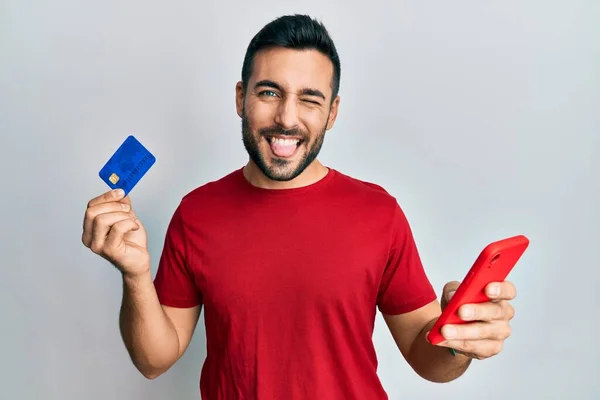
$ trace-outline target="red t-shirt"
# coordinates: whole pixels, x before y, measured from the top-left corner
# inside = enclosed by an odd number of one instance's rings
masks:
[[[374,400],[388,398],[377,376],[377,360],[372,337],[377,308],[385,314],[407,313],[436,299],[436,295],[424,271],[407,221],[395,198],[377,185],[360,181],[333,169],[320,181],[305,187],[281,190],[268,190],[251,185],[239,169],[218,180],[205,184],[185,196],[177,208],[169,225],[155,283],[161,304],[174,307],[204,306],[207,354],[200,378],[200,391],[203,399],[265,399]]]

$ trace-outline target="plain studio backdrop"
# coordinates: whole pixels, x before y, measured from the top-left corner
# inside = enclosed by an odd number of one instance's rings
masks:
[[[465,377],[444,386],[418,378],[403,359],[379,315],[374,336],[379,359],[379,374],[391,399],[600,399],[600,351],[597,345],[600,274],[598,265],[600,178],[600,7],[598,1],[333,1],[155,1],[101,2],[0,0],[1,257],[0,298],[0,398],[61,400],[198,399],[198,377],[206,353],[203,315],[187,354],[168,372],[154,381],[145,380],[132,366],[118,332],[118,315],[122,290],[118,271],[81,244],[82,219],[87,201],[108,189],[98,176],[98,171],[129,133],[134,135],[158,157],[155,165],[131,194],[133,203],[147,229],[155,274],[168,222],[182,195],[243,165],[248,160],[241,141],[241,123],[235,112],[234,90],[248,41],[263,25],[282,14],[308,13],[324,21],[337,45],[342,65],[340,116],[334,129],[328,133],[321,155],[322,162],[355,177],[380,184],[397,198],[408,216],[427,271],[439,294],[446,281],[461,280],[481,249],[489,242],[516,234],[527,234],[532,244],[509,278],[519,288],[512,334],[499,357],[473,363]]]

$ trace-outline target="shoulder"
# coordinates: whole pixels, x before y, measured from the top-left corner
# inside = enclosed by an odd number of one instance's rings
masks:
[[[336,204],[342,204],[353,213],[360,213],[365,218],[374,221],[379,221],[382,223],[387,224],[395,219],[399,212],[402,213],[398,199],[390,190],[379,183],[355,177],[336,171],[337,175],[337,181],[335,193],[337,194],[335,201]]]
[[[236,197],[232,196],[239,188],[238,176],[241,170],[238,169],[221,177],[205,183],[195,188],[182,196],[179,207],[183,212],[190,210],[198,211],[198,210],[211,208],[215,205],[223,204],[224,201],[230,201]]]
[[[372,181],[361,179],[347,175],[338,172],[338,187],[344,188],[338,191],[344,199],[344,204],[347,204],[354,214],[360,213],[363,221],[369,221],[383,228],[391,234],[406,232],[410,229],[408,220],[395,194],[383,185]]]
[[[353,198],[354,197],[365,199],[371,201],[396,204],[397,202],[396,198],[385,188],[380,184],[374,182],[361,179],[336,171],[338,178],[338,184],[342,189],[343,191],[351,193]]]

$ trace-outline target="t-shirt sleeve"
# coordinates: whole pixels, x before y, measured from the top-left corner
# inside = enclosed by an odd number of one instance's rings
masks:
[[[160,303],[167,306],[183,308],[192,307],[202,304],[202,297],[195,283],[194,275],[190,267],[187,249],[185,228],[181,210],[181,206],[179,206],[174,213],[167,229],[164,245],[154,282],[155,287]]]
[[[435,300],[437,296],[424,270],[411,229],[405,215],[397,203],[392,220],[391,240],[388,261],[381,280],[377,301],[379,310],[383,313],[388,315],[401,314],[415,310]]]

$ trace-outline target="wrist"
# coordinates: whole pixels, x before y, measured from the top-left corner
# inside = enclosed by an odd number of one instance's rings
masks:
[[[133,284],[148,280],[148,279],[152,280],[151,271],[150,267],[148,266],[135,271],[122,271],[122,277],[124,284],[129,284],[133,283]]]

